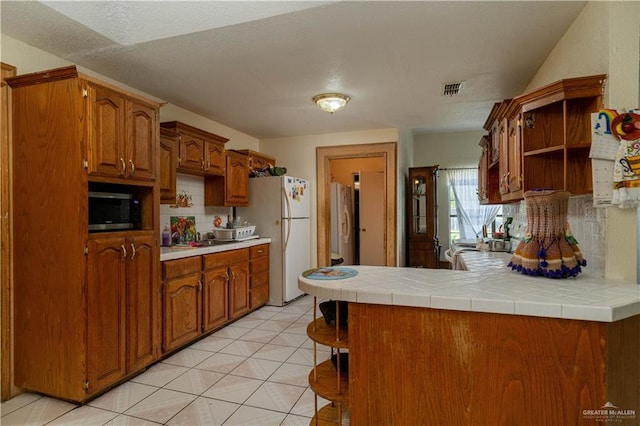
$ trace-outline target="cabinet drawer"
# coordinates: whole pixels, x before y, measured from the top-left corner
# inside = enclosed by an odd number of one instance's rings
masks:
[[[251,289],[264,286],[268,287],[269,281],[269,272],[268,270],[255,274],[253,274],[250,279],[250,283]]]
[[[186,258],[166,261],[162,262],[163,279],[169,279],[186,275],[192,273],[200,272],[202,267],[202,260],[200,255]]]
[[[263,245],[259,245],[250,247],[250,255],[251,259],[257,258],[270,255],[269,254],[269,245],[267,244],[261,244]]]
[[[258,273],[269,270],[269,258],[267,257],[263,257],[251,261],[250,264],[250,272],[252,275]]]
[[[208,255],[204,255],[204,268],[208,269],[220,266],[225,266],[249,260],[249,249],[245,248],[245,249],[232,250]]]
[[[269,286],[263,286],[251,290],[250,297],[250,302],[251,310],[261,305],[263,305],[268,301],[269,297]]]

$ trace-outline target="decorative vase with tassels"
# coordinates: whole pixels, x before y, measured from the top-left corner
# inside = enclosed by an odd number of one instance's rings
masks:
[[[575,239],[571,233],[567,218],[569,193],[565,191],[553,190],[531,190],[524,194],[527,218],[527,227],[524,239],[519,243],[508,265],[514,270],[527,275],[554,278],[564,278],[577,276],[586,263]]]

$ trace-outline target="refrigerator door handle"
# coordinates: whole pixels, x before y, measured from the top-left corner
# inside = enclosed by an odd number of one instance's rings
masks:
[[[346,243],[349,239],[351,231],[351,218],[348,210],[346,206],[345,207],[343,213],[346,219],[346,232],[344,232],[343,237]]]
[[[285,218],[288,222],[286,239],[283,245],[283,252],[286,251],[289,239],[291,232],[292,225],[291,210],[291,205],[286,191],[285,188],[282,188],[283,197],[286,202],[287,207],[288,217]]]

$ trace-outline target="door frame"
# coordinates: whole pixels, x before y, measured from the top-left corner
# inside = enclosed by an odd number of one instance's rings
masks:
[[[3,79],[17,75],[16,67],[1,62],[1,85],[3,93],[2,118],[2,130],[0,146],[0,185],[1,189],[0,208],[1,223],[0,228],[1,252],[0,268],[1,284],[1,297],[0,308],[2,312],[1,323],[1,338],[2,342],[0,400],[5,401],[18,394],[21,390],[13,385],[14,358],[13,353],[13,286],[12,249],[12,233],[13,235],[11,208],[12,192],[12,135],[11,91]]]
[[[318,266],[330,266],[330,251],[331,224],[330,220],[331,206],[331,178],[330,161],[334,159],[351,159],[373,157],[384,157],[384,165],[386,201],[385,206],[385,266],[397,266],[397,142],[392,142],[380,143],[316,147],[317,183],[317,260]]]

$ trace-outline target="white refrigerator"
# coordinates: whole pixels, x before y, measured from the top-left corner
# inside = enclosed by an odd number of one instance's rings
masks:
[[[352,201],[352,191],[351,187],[338,183],[331,183],[331,242],[332,258],[337,257],[343,260],[342,265],[353,265],[355,253],[354,238],[353,204]]]
[[[237,208],[237,214],[256,226],[256,233],[262,237],[270,237],[272,240],[269,252],[270,260],[269,305],[282,306],[304,294],[298,287],[298,276],[304,271],[310,269],[310,184],[308,180],[285,175],[249,179],[249,207]]]

